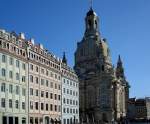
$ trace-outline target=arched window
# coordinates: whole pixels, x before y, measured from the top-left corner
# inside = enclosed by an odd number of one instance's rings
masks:
[[[91,20],[88,20],[88,27],[90,28],[92,24]]]
[[[95,26],[97,29],[97,20],[95,20]]]
[[[2,76],[5,77],[6,75],[6,71],[3,67],[2,69]]]
[[[106,70],[105,69],[103,64],[102,67],[102,71]]]

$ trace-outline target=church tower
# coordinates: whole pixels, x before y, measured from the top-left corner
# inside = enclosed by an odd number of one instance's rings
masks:
[[[118,64],[118,66],[116,70],[112,65],[110,54],[110,51],[107,42],[107,40],[101,36],[99,28],[100,27],[99,18],[92,8],[92,6],[87,13],[85,19],[85,32],[83,37],[81,41],[77,43],[77,49],[75,53],[75,65],[74,67],[77,74],[79,78],[80,85],[79,87],[80,93],[79,91],[80,97],[80,120],[82,123],[86,123],[93,124],[91,123],[99,124],[103,122],[107,122],[110,123],[115,120],[119,119],[121,116],[125,116],[126,115],[125,110],[125,93],[122,93],[123,98],[119,101],[120,100],[117,95],[118,91],[118,87],[124,89],[125,85],[125,83],[119,82],[120,78],[122,78],[123,75],[120,73],[124,73],[122,69],[121,58]],[[122,92],[125,92],[125,90],[122,90]]]

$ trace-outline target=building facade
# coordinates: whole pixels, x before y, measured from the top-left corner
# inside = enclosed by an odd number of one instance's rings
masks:
[[[23,34],[21,34],[17,37],[16,38],[16,34],[12,32],[12,33],[5,32],[4,30],[0,30],[0,124],[26,124],[28,121],[28,64],[27,60],[26,47]]]
[[[128,119],[132,121],[133,119],[133,121],[140,120],[150,120],[150,98],[148,97],[139,99],[134,98],[130,98],[129,100],[128,109]]]
[[[52,123],[52,124],[56,123],[60,123],[61,119],[61,67],[61,60],[57,58],[54,55],[50,54],[46,49],[45,50],[41,44],[37,45],[34,44],[34,40],[32,38],[28,43],[28,50],[27,48],[29,67],[29,116],[30,124],[47,124]]]
[[[127,110],[127,104],[129,93],[129,86],[124,75],[124,71],[122,62],[120,57],[119,55],[117,66],[115,69],[113,66],[111,60],[109,47],[108,47],[106,39],[102,37],[99,31],[99,18],[92,8],[90,8],[85,18],[85,25],[86,27],[85,32],[83,38],[80,43],[79,41],[77,44],[77,49],[75,53],[75,67],[74,67],[79,78],[80,86],[79,85],[80,97],[80,121],[83,123],[94,123],[98,124],[103,122],[112,123],[112,121],[119,121],[123,118],[125,118]]]
[[[79,84],[77,76],[74,70],[67,65],[66,63],[43,47],[43,45],[34,43],[34,39],[29,40],[25,39],[25,35],[21,32],[18,36],[15,32],[9,33],[3,30],[0,30],[0,124],[58,124],[63,123],[63,119],[67,121],[63,124],[70,124],[74,122],[79,122]],[[66,87],[66,93],[61,91]],[[64,83],[64,80],[70,83]]]
[[[62,124],[78,124],[79,122],[79,83],[77,75],[76,75],[74,70],[67,65],[67,61],[65,56],[64,54],[63,59],[61,64],[62,76]]]

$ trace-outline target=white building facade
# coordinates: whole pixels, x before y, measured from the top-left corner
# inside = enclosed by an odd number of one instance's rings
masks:
[[[73,69],[69,67],[66,63],[67,62],[62,62],[61,66],[62,72],[62,124],[78,124],[79,122],[79,84],[78,79]],[[64,58],[63,59],[64,61]]]
[[[27,124],[28,120],[28,68],[27,57],[25,48],[25,44],[23,34],[20,34],[17,38],[14,33],[8,33],[3,30],[0,30],[0,124]]]

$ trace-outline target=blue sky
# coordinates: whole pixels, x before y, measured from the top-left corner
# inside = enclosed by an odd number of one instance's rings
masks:
[[[123,59],[126,76],[131,86],[130,93],[130,97],[141,97],[150,96],[150,15],[150,0],[94,0],[93,7],[100,19],[100,29],[102,36],[106,38],[111,49],[112,61],[115,66],[119,53]],[[41,43],[48,49],[61,58],[63,51],[66,51],[67,56],[69,65],[74,66],[74,54],[76,47],[76,43],[82,39],[85,27],[84,20],[86,13],[89,8],[89,0],[0,0],[0,28],[5,29],[8,31],[24,32],[27,38],[34,38],[37,43]]]

